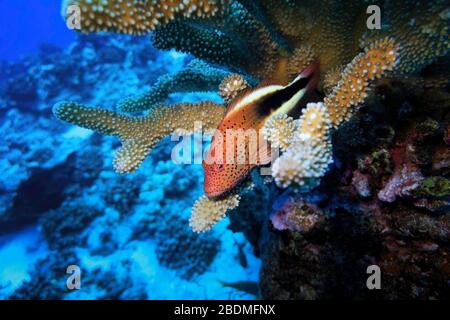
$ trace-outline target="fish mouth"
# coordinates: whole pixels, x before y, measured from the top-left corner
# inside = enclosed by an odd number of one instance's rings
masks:
[[[304,87],[308,92],[314,89],[317,85],[319,79],[318,74],[319,66],[319,62],[316,60],[304,69],[302,71],[299,75],[298,77],[301,78],[306,79],[307,81]]]
[[[205,195],[209,198],[218,198],[223,195],[227,193],[227,191],[212,191],[208,190],[208,192],[205,188],[204,192],[205,190]]]
[[[307,67],[300,73],[300,77],[305,78],[315,78],[316,76],[316,71],[318,70],[319,66],[319,65],[318,61],[315,61],[312,63]]]

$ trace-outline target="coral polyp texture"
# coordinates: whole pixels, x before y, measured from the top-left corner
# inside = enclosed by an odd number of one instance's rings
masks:
[[[303,111],[303,113],[298,122],[297,128],[292,131],[292,138],[286,152],[276,159],[272,167],[272,173],[278,186],[285,188],[294,185],[298,187],[304,191],[308,191],[317,185],[320,178],[324,175],[332,161],[330,134],[331,123],[327,111],[322,103],[310,103]],[[283,132],[290,129],[281,127]]]
[[[222,98],[226,103],[230,103],[232,101],[238,96],[246,89],[251,85],[246,81],[244,77],[238,74],[232,74],[224,78],[219,87],[219,93]]]
[[[239,205],[240,196],[237,194],[231,194],[219,200],[212,200],[205,196],[203,196],[195,202],[192,210],[192,214],[189,223],[193,231],[200,233],[210,230],[213,226],[225,217],[227,211],[234,209]]]
[[[366,8],[364,1],[355,1],[348,5],[331,0],[319,1],[263,1],[258,2],[240,1],[103,1],[69,1],[64,5],[77,4],[81,7],[82,32],[111,31],[138,34],[153,30],[152,40],[156,47],[167,49],[175,48],[222,67],[211,67],[200,60],[195,60],[179,73],[161,78],[149,91],[139,96],[125,99],[119,105],[120,110],[126,112],[140,112],[149,110],[149,116],[135,118],[69,103],[61,104],[55,108],[56,115],[62,119],[107,134],[117,135],[123,143],[114,160],[116,170],[122,173],[136,171],[156,142],[176,128],[191,127],[194,120],[204,121],[209,126],[219,123],[223,112],[219,106],[211,104],[163,106],[172,92],[218,91],[226,104],[230,103],[250,86],[243,76],[249,76],[256,81],[267,81],[283,85],[295,78],[300,71],[315,61],[320,66],[318,88],[329,92],[321,106],[312,114],[319,117],[313,121],[305,112],[293,135],[294,123],[288,118],[272,119],[265,128],[265,136],[274,146],[286,151],[274,164],[272,172],[278,186],[289,187],[294,181],[296,185],[316,185],[332,160],[329,127],[336,129],[351,117],[365,101],[374,82],[394,70],[399,74],[416,70],[446,53],[449,46],[447,30],[448,10],[444,2],[439,1],[431,3],[419,1],[424,13],[415,20],[415,9],[400,15],[401,5],[386,5],[389,26],[379,32],[366,30],[362,16]],[[411,6],[410,1],[401,1],[407,7]],[[226,69],[235,72],[228,76]],[[411,20],[415,27],[411,29]]]
[[[266,122],[262,130],[265,139],[271,143],[271,148],[279,148],[283,151],[286,151],[291,143],[295,132],[296,124],[295,120],[285,114],[281,114],[273,117]]]
[[[364,52],[358,55],[343,71],[341,75],[341,79],[334,88],[330,95],[325,98],[324,102],[329,112],[333,127],[338,127],[344,120],[349,120],[355,109],[363,103],[368,94],[370,84],[375,80],[387,75],[386,73],[393,70],[395,65],[398,61],[399,44],[390,38],[378,40],[366,47]]]
[[[137,35],[141,35],[149,32],[159,25],[165,24],[177,18],[204,18],[214,16],[226,4],[226,0],[154,0],[118,0],[114,1],[108,0],[65,0],[63,3],[63,14],[65,17],[68,6],[75,5],[79,7],[82,13],[81,26],[82,31],[87,32],[96,32],[107,31]]]

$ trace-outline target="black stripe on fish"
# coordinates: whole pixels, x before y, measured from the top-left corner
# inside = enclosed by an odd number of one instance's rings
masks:
[[[309,76],[304,78],[300,78],[284,88],[268,95],[260,100],[257,104],[257,108],[258,114],[262,117],[268,116],[290,99],[301,90],[305,88],[313,77],[313,73]]]

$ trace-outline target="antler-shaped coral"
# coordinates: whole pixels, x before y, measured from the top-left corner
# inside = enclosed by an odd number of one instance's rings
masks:
[[[135,96],[127,98],[119,102],[118,107],[120,111],[127,112],[140,112],[148,110],[154,107],[165,103],[165,101],[171,93],[190,92],[205,92],[212,91],[216,92],[221,82],[228,74],[226,71],[212,67],[202,61],[195,59],[188,64],[184,69],[173,75],[168,74],[161,76],[148,92]]]
[[[397,61],[399,46],[392,38],[387,38],[373,42],[367,47],[364,52],[355,57],[351,63],[346,67],[342,73],[342,78],[329,96],[323,100],[329,112],[333,127],[337,128],[344,120],[348,120],[351,116],[356,111],[358,106],[364,102],[370,88],[370,84],[376,79],[386,75],[387,72],[392,71]]]
[[[342,78],[329,97],[325,98],[325,103],[309,103],[302,113],[301,117],[296,121],[285,115],[278,115],[268,121],[263,128],[263,134],[273,147],[280,148],[285,151],[272,165],[272,174],[278,186],[285,188],[292,185],[303,191],[309,191],[318,184],[332,162],[331,128],[336,128],[345,120],[349,119],[366,97],[371,83],[376,79],[386,75],[396,65],[399,47],[391,38],[385,38],[372,44],[353,60],[344,70]],[[239,203],[236,194],[231,194],[223,199],[213,200],[203,196],[195,203],[190,223],[193,230],[197,232],[207,231],[225,216],[227,211],[236,208]]]
[[[120,173],[131,173],[138,169],[153,147],[159,140],[180,128],[184,132],[193,132],[195,121],[201,121],[204,129],[208,130],[216,128],[223,116],[225,110],[224,106],[211,102],[203,102],[198,104],[182,103],[171,106],[155,108],[149,115],[141,117],[133,117],[120,114],[107,110],[86,106],[72,102],[62,102],[55,105],[53,111],[58,118],[65,121],[85,128],[94,130],[105,135],[111,135],[119,137],[123,145],[117,152],[114,159],[114,169]]]

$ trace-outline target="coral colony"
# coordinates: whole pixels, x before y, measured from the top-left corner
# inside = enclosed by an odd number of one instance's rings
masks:
[[[223,71],[210,67],[200,73],[192,66],[169,80],[161,81],[149,92],[138,97],[126,99],[118,106],[122,112],[135,112],[149,110],[148,115],[141,117],[128,116],[71,102],[63,102],[56,105],[53,111],[58,118],[105,134],[118,136],[123,145],[116,153],[113,165],[118,173],[127,173],[137,170],[155,144],[163,137],[178,129],[193,131],[193,120],[201,121],[207,129],[219,127],[235,109],[241,108],[242,117],[252,117],[253,108],[261,103],[257,100],[286,100],[282,87],[316,59],[320,64],[319,71],[322,76],[317,88],[331,87],[323,103],[309,103],[298,120],[286,116],[298,103],[301,97],[297,98],[288,110],[275,110],[275,116],[268,115],[259,121],[264,126],[266,140],[277,146],[283,146],[284,152],[273,164],[272,174],[278,186],[286,188],[292,185],[309,188],[317,185],[333,161],[330,134],[351,117],[365,101],[372,83],[395,69],[398,74],[420,68],[448,50],[448,39],[444,39],[446,27],[444,17],[439,18],[439,5],[429,10],[433,25],[426,20],[414,32],[397,34],[399,30],[409,30],[404,19],[396,19],[397,7],[389,8],[388,16],[393,19],[390,29],[396,31],[386,36],[355,32],[361,27],[350,18],[365,8],[357,2],[339,5],[332,1],[317,2],[313,5],[282,2],[261,1],[260,5],[252,5],[246,1],[138,1],[105,1],[96,2],[86,1],[67,1],[66,5],[78,4],[82,13],[82,32],[108,31],[140,35],[153,31],[153,43],[160,49],[174,48],[194,54],[200,59],[226,67],[234,73],[225,77]],[[238,190],[225,195],[224,199],[214,199],[226,192],[215,193],[213,197],[202,197],[194,206],[191,226],[196,231],[206,231],[221,219],[227,210],[238,206]],[[208,101],[195,105],[191,104],[161,105],[170,92],[210,90],[216,86],[221,75],[223,79],[219,86],[220,93],[229,107],[227,113],[224,106]],[[238,164],[219,164],[228,169],[212,183],[217,183],[233,174],[246,176],[249,170],[240,169]],[[302,19],[315,10],[320,5],[322,20]],[[247,76],[267,84],[252,89],[243,76]],[[281,105],[268,105],[259,108],[276,109],[283,109]],[[428,36],[421,28],[434,28]],[[357,41],[364,50],[351,59],[358,51]],[[242,124],[246,130],[256,123]],[[248,57],[248,51],[256,53],[253,58]],[[338,66],[343,69],[336,75]]]
[[[201,130],[213,134],[211,144],[203,159],[204,193],[193,205],[189,226],[197,233],[208,231],[231,211],[230,222],[257,246],[263,237],[266,245],[261,253],[263,264],[261,291],[265,298],[314,298],[331,296],[339,281],[345,282],[355,276],[341,270],[353,263],[356,269],[375,262],[387,270],[388,296],[438,297],[448,295],[444,279],[449,276],[448,245],[450,226],[446,212],[449,208],[449,126],[448,65],[450,9],[447,1],[373,1],[382,7],[383,28],[371,30],[366,27],[367,1],[207,0],[138,1],[134,0],[65,0],[62,9],[75,4],[80,8],[80,33],[110,32],[137,35],[150,34],[153,45],[162,50],[175,49],[196,57],[184,69],[161,77],[146,93],[122,99],[116,111],[84,105],[79,101],[62,101],[54,106],[53,111],[58,119],[120,139],[121,146],[114,155],[113,167],[120,174],[137,172],[149,154],[163,138],[176,132],[188,135],[197,131],[194,122],[201,122]],[[169,103],[172,93],[217,91],[224,102]],[[360,288],[349,286],[345,296],[364,295]],[[341,280],[331,280],[335,272],[343,272]],[[397,274],[404,274],[409,280],[402,282]],[[299,281],[291,281],[283,275],[289,274]],[[411,269],[406,266],[413,261],[418,263]],[[244,135],[227,135],[234,130]],[[269,174],[261,174],[260,166]]]

